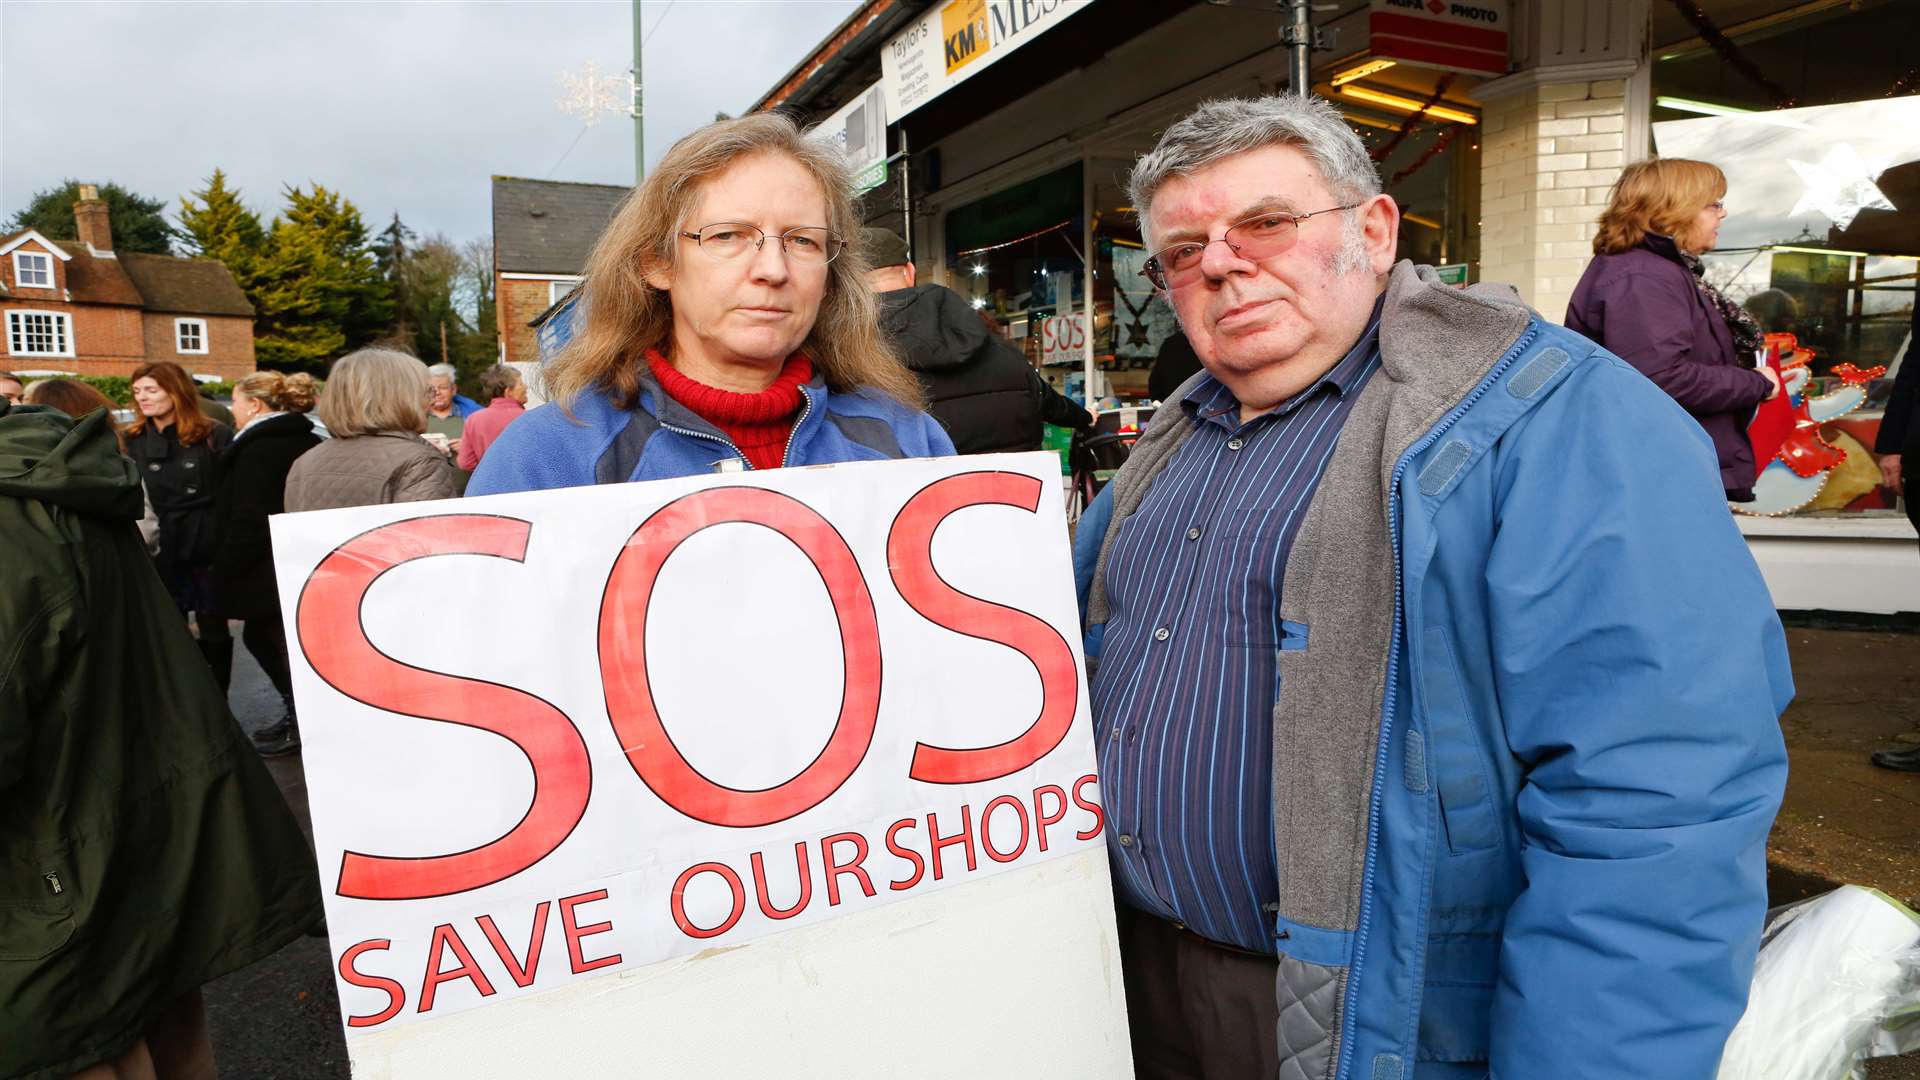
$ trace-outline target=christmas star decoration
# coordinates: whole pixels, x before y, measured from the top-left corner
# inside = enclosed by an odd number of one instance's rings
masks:
[[[1848,143],[1837,143],[1817,165],[1789,158],[1789,164],[1807,187],[1791,212],[1794,218],[1814,210],[1826,216],[1839,228],[1846,229],[1861,210],[1870,208],[1889,210],[1897,209],[1873,182],[1885,167],[1865,161]]]

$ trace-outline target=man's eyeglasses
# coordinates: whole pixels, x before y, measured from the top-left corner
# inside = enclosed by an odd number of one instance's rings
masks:
[[[1354,209],[1359,203],[1302,214],[1271,212],[1250,217],[1230,226],[1218,241],[1184,242],[1160,250],[1147,260],[1140,271],[1157,289],[1168,290],[1191,283],[1200,273],[1205,250],[1213,243],[1225,242],[1234,253],[1244,259],[1256,261],[1278,255],[1290,248],[1297,238],[1299,223],[1322,214]]]
[[[728,222],[709,224],[695,232],[682,232],[681,236],[695,241],[702,251],[720,260],[733,260],[751,251],[758,252],[769,236],[778,240],[786,257],[798,263],[818,265],[829,263],[843,252],[848,243],[829,229],[822,227],[806,227],[791,229],[784,233],[770,234],[752,224]]]

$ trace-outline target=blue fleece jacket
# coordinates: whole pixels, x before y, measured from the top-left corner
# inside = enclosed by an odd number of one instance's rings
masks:
[[[468,496],[585,485],[661,479],[706,473],[734,466],[750,468],[742,454],[719,429],[664,393],[650,374],[644,374],[638,409],[622,410],[598,390],[581,394],[568,412],[553,402],[530,410],[505,429],[481,461],[466,490]],[[801,389],[806,402],[789,438],[783,464],[791,466],[952,455],[954,451],[948,436],[933,418],[872,390],[836,393],[818,376]]]

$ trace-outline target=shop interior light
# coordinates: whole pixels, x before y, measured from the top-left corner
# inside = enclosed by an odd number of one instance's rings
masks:
[[[1870,253],[1854,251],[1833,249],[1795,246],[1775,246],[1767,249],[1774,253],[1788,252],[1818,255],[1844,256],[1865,258],[1870,257]]]
[[[1660,96],[1655,98],[1655,105],[1677,111],[1716,116],[1746,115],[1757,111],[1752,109],[1676,97]]]
[[[1362,101],[1409,113],[1418,112],[1424,103],[1415,99],[1356,86],[1348,85],[1340,88],[1340,94]],[[1479,123],[1479,118],[1473,114],[1442,106],[1436,105],[1426,110],[1426,115],[1437,120],[1444,120],[1471,125]]]
[[[971,266],[971,272],[974,277],[983,276],[986,272],[986,267],[984,263],[976,263]]]
[[[1388,59],[1371,59],[1335,74],[1330,81],[1330,85],[1337,88],[1395,66],[1396,62]]]
[[[971,300],[971,305],[973,309],[978,310],[984,309],[986,305],[986,300],[980,297],[976,297]]]

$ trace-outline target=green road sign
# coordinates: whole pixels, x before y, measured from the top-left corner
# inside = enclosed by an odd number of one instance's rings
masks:
[[[1433,267],[1442,283],[1454,286],[1462,286],[1468,283],[1468,264],[1447,264]]]

